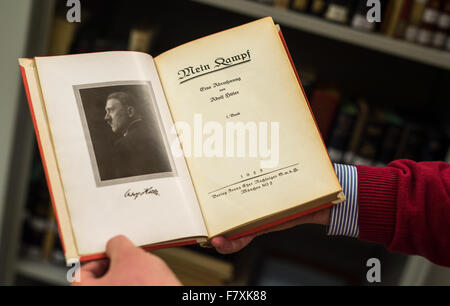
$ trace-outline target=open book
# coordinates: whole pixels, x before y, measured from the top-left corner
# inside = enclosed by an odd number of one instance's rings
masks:
[[[147,54],[135,52],[107,52],[28,59],[19,59],[21,68],[66,259],[92,260],[104,256],[106,242],[115,235],[124,234],[136,244],[150,249],[194,243],[207,243],[210,238],[221,235],[234,239],[324,208],[345,199],[279,29],[268,17],[181,45],[154,58]]]

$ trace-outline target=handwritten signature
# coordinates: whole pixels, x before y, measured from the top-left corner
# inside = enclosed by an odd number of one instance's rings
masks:
[[[146,195],[151,195],[160,196],[159,192],[158,190],[153,188],[154,187],[147,187],[149,188],[145,188],[143,191],[139,192],[135,192],[130,189],[127,190],[124,195],[125,198],[133,198],[133,200],[135,200],[140,197]]]

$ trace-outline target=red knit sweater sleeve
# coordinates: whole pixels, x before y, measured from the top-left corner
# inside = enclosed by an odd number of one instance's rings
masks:
[[[358,175],[359,229],[359,239],[383,244],[391,251],[420,255],[439,265],[450,266],[450,164],[443,162],[422,162],[418,163],[408,160],[399,160],[391,163],[386,167],[379,167],[357,166]]]

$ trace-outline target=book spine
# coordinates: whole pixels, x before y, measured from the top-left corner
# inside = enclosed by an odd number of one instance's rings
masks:
[[[310,9],[311,14],[318,16],[323,16],[324,12],[325,13],[328,3],[328,1],[326,0],[312,0],[311,4]]]
[[[450,1],[448,0],[447,0],[442,8],[441,14],[440,15],[437,21],[436,32],[435,32],[431,42],[432,46],[439,49],[443,49],[445,45],[447,37],[447,33],[449,32],[450,28]]]
[[[369,114],[369,108],[367,102],[361,99],[358,102],[358,118],[355,124],[355,127],[352,134],[348,148],[344,156],[344,163],[350,164],[353,162],[357,149],[361,140],[363,131],[367,121]]]
[[[326,144],[327,142],[328,136],[339,105],[341,100],[340,93],[335,90],[331,90],[315,89],[312,95],[311,106],[314,115],[316,119],[321,133]]]
[[[386,114],[387,120],[387,125],[385,135],[384,135],[376,162],[376,166],[386,166],[389,162],[393,161],[401,138],[403,127],[404,127],[403,120],[394,114]]]
[[[400,14],[398,23],[395,30],[395,35],[393,35],[397,38],[402,38],[405,36],[406,28],[407,28],[409,15],[410,15],[413,2],[413,0],[405,0],[405,2],[402,8],[402,10]]]
[[[426,4],[426,0],[414,0],[411,10],[409,18],[408,26],[406,28],[405,33],[405,37],[404,35],[405,40],[412,42],[415,42],[419,29]]]
[[[339,23],[344,24],[345,24],[349,23],[350,13],[351,8],[353,3],[353,1],[343,0],[330,0],[330,1],[324,15],[325,19]]]
[[[141,28],[137,27],[132,29],[131,28],[130,35],[128,45],[128,50],[131,51],[143,52],[145,53],[149,52],[155,35],[155,30],[151,28]]]
[[[355,29],[360,30],[371,32],[375,31],[376,26],[376,22],[369,22],[367,17],[370,7],[367,6],[367,2],[363,0],[358,0],[358,1],[354,14],[352,18],[351,26]]]
[[[274,0],[273,3],[274,7],[283,8],[283,9],[287,9],[289,8],[290,0]]]
[[[429,127],[427,132],[426,139],[423,146],[420,158],[421,161],[438,161],[445,160],[445,155],[449,146],[449,140],[445,134],[442,130],[435,127]]]
[[[45,219],[41,217],[34,215],[30,212],[27,212],[24,219],[23,229],[22,233],[21,252],[21,256],[33,260],[40,260],[42,251],[42,245],[45,235],[47,227],[47,224]]]
[[[50,261],[51,255],[55,245],[55,241],[57,237],[57,231],[56,222],[51,205],[48,205],[49,213],[47,224],[47,228],[43,239],[42,246],[42,251],[41,256],[42,260],[46,261]]]
[[[345,151],[347,147],[350,140],[351,132],[353,129],[357,120],[358,111],[356,105],[347,102],[340,109],[336,119],[335,124],[330,135],[328,146],[328,150],[331,160],[336,163],[339,163],[343,161]]]
[[[405,129],[405,133],[402,136],[402,140],[397,153],[395,159],[405,159],[416,160],[414,161],[420,160],[421,153],[425,140],[424,129],[418,124],[410,121]]]
[[[292,9],[299,12],[306,12],[308,9],[310,4],[310,0],[293,0],[291,4],[291,9]]]
[[[388,9],[389,10],[386,14],[386,18],[385,22],[382,26],[382,32],[386,34],[387,36],[394,37],[397,26],[398,25],[403,6],[404,6],[404,0],[393,0],[395,1],[390,1],[390,5]]]
[[[49,262],[50,262],[55,265],[58,265],[66,267],[66,260],[64,252],[62,248],[61,241],[62,240],[56,239],[55,242],[55,244],[52,250],[50,255]]]
[[[381,143],[383,139],[385,126],[385,121],[384,114],[378,110],[369,117],[371,117],[365,128],[361,142],[354,160],[352,161],[356,165],[365,165],[369,166],[374,164],[380,148]]]
[[[445,42],[445,46],[444,46],[446,51],[450,51],[450,31],[449,31]]]
[[[427,45],[425,46],[431,45],[432,39],[440,13],[440,0],[430,0],[424,11],[421,25],[419,30],[417,36],[416,42],[422,45]]]
[[[49,45],[49,55],[62,55],[67,54],[70,52],[77,30],[80,24],[76,22],[68,22],[64,16],[56,16],[53,21]]]

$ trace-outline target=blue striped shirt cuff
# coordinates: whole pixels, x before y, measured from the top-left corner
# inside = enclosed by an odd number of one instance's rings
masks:
[[[334,236],[348,236],[357,238],[359,234],[358,215],[358,187],[357,170],[355,166],[344,165],[338,164],[334,164],[335,171],[342,187],[344,193],[346,197],[346,201],[336,205],[331,208],[330,217],[330,223],[327,234]]]

